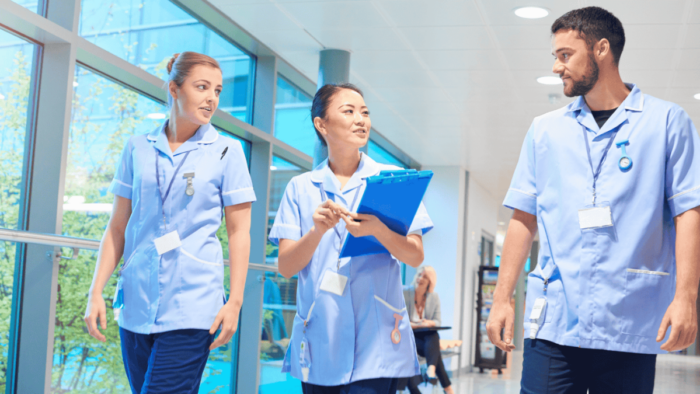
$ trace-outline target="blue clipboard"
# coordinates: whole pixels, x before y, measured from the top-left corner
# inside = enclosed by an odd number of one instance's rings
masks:
[[[357,213],[374,215],[393,231],[404,236],[408,234],[411,225],[433,175],[433,171],[399,170],[393,171],[383,171],[378,175],[367,178],[365,191],[357,209]],[[340,254],[340,258],[353,257],[383,253],[389,252],[374,236],[370,236],[357,238],[348,233]]]

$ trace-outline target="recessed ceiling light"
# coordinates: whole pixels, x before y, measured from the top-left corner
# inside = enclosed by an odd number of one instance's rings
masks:
[[[696,94],[694,96],[695,99],[700,100],[700,93]]]
[[[545,17],[549,14],[548,10],[544,8],[538,7],[522,7],[514,10],[514,13],[518,16],[522,18],[531,19],[537,19]]]
[[[151,113],[146,116],[147,118],[157,120],[165,119],[165,114],[159,113]]]
[[[561,85],[562,81],[560,77],[552,76],[543,76],[545,77],[541,77],[537,78],[537,82],[541,84],[548,85]]]

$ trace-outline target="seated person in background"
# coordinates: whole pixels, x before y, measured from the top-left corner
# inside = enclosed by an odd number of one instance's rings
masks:
[[[404,290],[404,297],[413,330],[420,328],[440,326],[441,313],[440,308],[440,300],[438,294],[434,292],[437,280],[437,274],[431,266],[419,266],[411,286],[406,286]],[[429,380],[433,380],[437,377],[446,394],[453,394],[453,390],[442,360],[440,349],[440,339],[437,331],[414,332],[415,339],[418,354],[427,360],[427,373]],[[409,389],[412,394],[419,393],[415,384],[415,380],[412,379],[409,384]]]

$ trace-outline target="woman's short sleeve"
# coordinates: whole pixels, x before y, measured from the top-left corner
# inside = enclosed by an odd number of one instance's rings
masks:
[[[411,233],[418,234],[419,230],[421,235],[424,235],[434,227],[433,223],[427,212],[427,211],[422,201],[409,229],[409,234]]]
[[[131,138],[125,146],[122,152],[120,161],[117,165],[113,179],[108,189],[108,191],[118,196],[132,200],[133,178],[133,146]]]
[[[288,239],[296,241],[302,237],[301,218],[298,202],[298,195],[296,191],[295,178],[290,181],[287,186],[276,215],[274,223],[269,235],[269,239],[274,245],[279,245],[279,239]]]
[[[255,202],[256,198],[247,164],[246,158],[241,145],[238,141],[231,139],[228,145],[228,153],[225,158],[226,162],[226,166],[224,170],[221,191],[224,206],[230,206],[248,202]]]

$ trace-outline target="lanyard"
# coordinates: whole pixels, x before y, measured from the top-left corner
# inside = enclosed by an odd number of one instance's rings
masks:
[[[162,203],[161,205],[163,217],[164,229],[166,226],[166,218],[164,209],[164,205],[172,186],[177,174],[189,155],[190,151],[187,152],[175,171],[166,191],[164,197],[162,193],[160,180],[159,173],[159,162],[158,158],[159,154],[157,148],[155,151],[156,159],[155,157],[156,166],[155,166],[157,185],[158,183],[159,195],[161,198]]]
[[[362,185],[360,185],[357,189],[353,198],[352,204],[349,207],[351,212],[355,205]],[[340,233],[337,228],[337,226],[334,226],[334,230],[340,242],[341,248],[343,241],[344,237]],[[322,182],[320,185],[320,189],[322,200],[324,203],[327,199],[326,193],[324,189]],[[337,267],[339,271],[340,259],[339,257]],[[345,229],[345,238],[347,235],[349,230]],[[338,250],[340,254],[340,246]]]
[[[594,170],[591,156],[591,152],[586,127],[583,127],[584,139],[586,146],[589,163],[593,174],[593,187],[592,204],[595,205],[596,195],[596,182],[601,172],[603,164],[605,160],[617,133],[617,131],[613,131],[611,135],[607,145],[604,150],[602,155],[601,160],[596,170]]]

